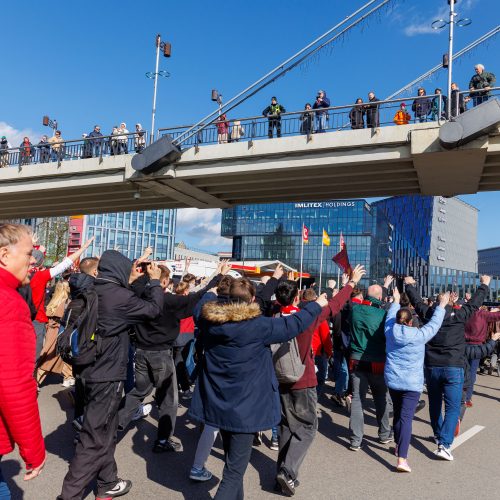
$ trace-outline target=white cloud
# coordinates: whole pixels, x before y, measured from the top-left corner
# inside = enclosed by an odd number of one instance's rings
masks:
[[[12,148],[13,147],[18,147],[21,143],[26,135],[30,140],[34,145],[38,143],[42,134],[36,132],[31,129],[27,128],[19,130],[8,124],[6,122],[0,121],[0,137],[5,135]]]
[[[185,242],[188,247],[192,247],[204,250],[226,250],[231,248],[231,240],[225,238],[220,235],[221,229],[221,209],[204,209],[188,208],[186,209],[179,209],[177,213],[177,231],[176,240]]]

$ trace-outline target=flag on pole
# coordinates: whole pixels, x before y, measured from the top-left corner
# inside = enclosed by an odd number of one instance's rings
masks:
[[[340,252],[335,255],[332,259],[345,273],[349,274],[352,272],[352,268],[350,264],[346,245],[343,236],[341,232],[340,239]]]
[[[329,236],[323,228],[323,234],[322,239],[323,245],[330,246],[330,238]]]
[[[309,243],[309,228],[308,230],[307,226],[303,225],[302,234],[302,241],[305,243]]]

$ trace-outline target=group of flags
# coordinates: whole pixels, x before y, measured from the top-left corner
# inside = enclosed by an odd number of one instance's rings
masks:
[[[341,268],[343,272],[349,274],[352,270],[349,260],[346,244],[341,231],[340,238],[340,250],[337,254],[333,256],[332,260]],[[307,226],[303,225],[302,234],[302,240],[305,244],[309,243],[309,230]],[[330,246],[331,242],[330,237],[323,228],[322,235],[322,245],[326,246]]]

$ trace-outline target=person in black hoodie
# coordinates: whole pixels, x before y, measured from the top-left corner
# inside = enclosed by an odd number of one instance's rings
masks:
[[[156,453],[180,450],[180,444],[172,439],[174,431],[178,406],[178,391],[176,373],[173,356],[173,344],[179,334],[180,320],[192,316],[194,307],[209,289],[216,286],[222,276],[232,267],[225,262],[219,266],[216,275],[207,286],[197,292],[186,295],[178,295],[170,293],[163,293],[161,314],[157,317],[141,324],[136,325],[135,387],[126,396],[123,407],[119,412],[119,429],[124,430],[129,424],[133,416],[144,399],[156,388],[155,398],[159,411],[158,434],[152,451]],[[138,297],[148,298],[152,290],[149,285],[150,281],[145,277],[136,281],[131,287]],[[160,266],[161,272],[160,281],[163,291],[169,286],[170,270],[164,266]]]
[[[119,251],[109,250],[103,253],[98,266],[98,275],[95,281],[95,288],[98,298],[98,315],[96,335],[99,339],[99,347],[95,361],[80,372],[84,387],[85,406],[83,424],[72,461],[63,483],[62,490],[59,500],[82,500],[86,487],[97,477],[97,500],[111,498],[124,495],[131,489],[131,481],[119,479],[117,475],[117,467],[114,457],[118,419],[118,409],[121,399],[127,369],[129,340],[128,333],[132,326],[159,317],[163,303],[163,293],[159,280],[161,272],[157,265],[152,262],[148,269],[150,294],[145,300],[140,298],[128,287],[139,275],[137,267]]]
[[[425,373],[429,402],[429,411],[431,424],[438,449],[434,452],[436,456],[445,460],[452,461],[451,447],[459,417],[464,379],[464,365],[466,345],[465,338],[465,324],[483,303],[488,294],[491,277],[487,276],[480,276],[481,284],[469,302],[458,308],[452,305],[447,306],[445,318],[437,335],[426,344],[425,363]],[[424,324],[429,321],[433,313],[433,309],[424,303],[415,286],[415,281],[411,276],[404,279],[408,297],[415,310]],[[444,419],[442,415],[443,399],[445,406]]]

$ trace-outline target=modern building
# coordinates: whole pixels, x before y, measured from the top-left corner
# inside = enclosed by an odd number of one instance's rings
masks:
[[[392,228],[383,214],[364,200],[358,200],[335,200],[323,202],[312,202],[244,205],[223,209],[222,216],[221,235],[233,239],[232,258],[237,261],[281,260],[295,269],[300,269],[302,228],[303,223],[309,229],[309,243],[304,245],[303,260],[303,271],[319,278],[321,264],[322,234],[324,229],[330,238],[330,247],[323,247],[322,287],[328,278],[337,278],[340,271],[337,265],[331,259],[340,249],[340,234],[344,237],[351,264],[363,264],[368,272],[364,280],[364,285],[378,279],[391,270],[392,260],[391,254]]]
[[[478,210],[457,198],[449,198],[426,196],[397,196],[373,203],[373,205],[382,211],[394,228],[393,246],[394,272],[403,275],[411,275],[415,277],[422,293],[427,296],[435,295],[444,289],[454,290],[462,294],[477,287],[477,236]]]
[[[304,271],[319,278],[322,230],[327,231],[332,245],[324,248],[323,275],[325,279],[338,276],[338,268],[330,259],[339,249],[339,239],[341,231],[347,246],[350,262],[363,264],[368,272],[364,285],[380,280],[389,272],[398,276],[411,275],[416,279],[421,293],[425,296],[432,296],[443,290],[454,290],[462,294],[475,289],[479,283],[477,271],[477,236],[478,210],[459,199],[427,196],[397,196],[368,204],[365,200],[334,200],[326,202],[312,202],[237,206],[223,210],[221,235],[233,239],[232,256],[236,261],[278,259],[300,269],[301,231],[303,223],[309,228],[310,243],[304,246]],[[496,299],[500,283],[498,278],[493,278],[491,298]]]
[[[500,247],[492,247],[484,249],[478,251],[477,263],[478,269],[479,274],[486,274],[494,276],[500,276]]]
[[[172,259],[174,252],[177,214],[176,210],[164,209],[158,210],[101,214],[92,215],[51,218],[34,218],[15,221],[32,227],[34,232],[39,234],[41,242],[57,247],[62,240],[63,248],[59,255],[73,252],[94,235],[95,239],[89,248],[87,255],[101,255],[106,249],[117,249],[131,259],[139,257],[147,246],[153,247],[153,257],[158,260]]]

